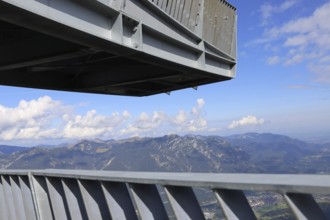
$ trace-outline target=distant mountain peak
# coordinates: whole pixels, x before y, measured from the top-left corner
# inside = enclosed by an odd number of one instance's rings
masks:
[[[330,146],[324,145],[316,145],[293,139],[288,136],[268,133],[250,133],[234,135],[224,137],[218,136],[188,135],[181,136],[174,134],[157,137],[136,137],[120,140],[114,140],[106,141],[98,139],[90,140],[81,140],[73,144],[61,147],[45,148],[38,147],[34,148],[23,148],[27,151],[17,151],[11,154],[3,154],[0,146],[0,167],[14,169],[44,169],[48,168],[69,169],[98,169],[124,171],[146,171],[195,172],[257,172],[278,173],[297,172],[301,173],[330,172],[328,165],[330,161]]]

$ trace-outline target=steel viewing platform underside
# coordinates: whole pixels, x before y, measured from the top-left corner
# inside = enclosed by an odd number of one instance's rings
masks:
[[[230,79],[235,76],[236,54],[236,9],[224,0],[23,0],[0,0],[0,85],[6,85],[57,90],[119,95],[142,96],[155,94],[217,82]]]

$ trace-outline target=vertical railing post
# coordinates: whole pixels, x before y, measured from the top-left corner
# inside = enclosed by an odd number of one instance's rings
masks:
[[[129,184],[130,189],[134,199],[139,213],[141,218],[144,219],[152,219],[167,220],[168,218],[165,208],[158,191],[156,185],[148,184]]]
[[[225,216],[228,220],[244,219],[245,220],[256,220],[256,217],[252,209],[249,204],[243,191],[239,190],[219,189],[214,189],[214,192],[217,199],[222,209]]]
[[[178,186],[164,186],[165,191],[169,199],[169,201],[178,220],[179,219],[205,219],[202,210],[194,193],[192,189],[193,188],[188,187]]]
[[[283,196],[286,202],[296,218],[300,220],[305,220],[303,219],[310,220],[323,220],[327,219],[322,211],[314,199],[312,195],[308,194],[296,193],[287,193]]]

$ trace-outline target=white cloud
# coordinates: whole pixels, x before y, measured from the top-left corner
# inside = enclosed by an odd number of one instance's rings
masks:
[[[247,116],[240,119],[241,120],[236,120],[232,121],[230,125],[228,127],[229,129],[233,129],[239,127],[251,125],[263,125],[265,122],[266,121],[262,118],[259,119],[255,116]]]
[[[197,102],[196,100],[198,108],[203,108],[205,104],[205,103],[204,99],[200,98],[198,100],[197,98]]]
[[[142,112],[138,118],[133,123],[128,125],[127,127],[121,130],[121,134],[126,134],[135,133],[135,135],[137,135],[154,130],[162,126],[167,121],[167,117],[164,113],[155,111],[150,117],[146,112]]]
[[[298,0],[287,0],[282,3],[283,4],[277,5],[273,5],[268,2],[267,2],[262,5],[261,5],[260,9],[262,21],[262,25],[266,25],[271,17],[275,14],[282,13],[286,11],[291,8],[299,2]]]
[[[271,43],[274,47],[279,48],[280,53],[283,54],[279,60],[276,56],[270,56],[266,61],[266,63],[271,65],[281,62],[285,65],[290,65],[303,64],[311,70],[314,75],[314,79],[318,82],[326,83],[330,83],[330,58],[330,32],[330,3],[328,0],[327,2],[315,9],[311,14],[292,19],[280,25],[271,27],[268,23],[266,28],[263,37],[254,40],[247,45],[253,46],[260,45],[268,45]],[[267,20],[276,13],[283,12],[295,5],[299,1],[286,1],[277,6],[266,3],[260,7],[262,18]]]
[[[204,112],[205,100],[201,98],[196,100],[196,106],[193,107],[190,112],[179,110],[177,114],[173,116],[160,112],[156,111],[151,115],[144,112],[140,114],[138,118],[120,131],[121,135],[126,135],[130,134],[135,136],[140,135],[160,134],[167,133],[169,129],[171,133],[176,132],[182,133],[189,132],[194,132],[203,130],[207,129],[207,121],[204,117]]]
[[[196,106],[192,108],[190,114],[181,110],[178,114],[171,119],[171,122],[177,126],[177,131],[180,132],[194,132],[203,130],[207,129],[208,124],[206,119],[204,117],[204,109],[203,109],[205,105],[206,104],[204,99],[201,98],[196,100]]]
[[[65,122],[65,126],[63,130],[62,137],[67,138],[80,138],[97,137],[106,135],[113,131],[116,128],[120,127],[131,115],[125,110],[122,114],[116,113],[118,112],[113,113],[109,116],[105,116],[103,115],[97,114],[96,110],[90,110],[84,115],[77,115],[71,118],[67,115],[62,115]]]
[[[267,64],[270,65],[274,65],[280,62],[280,57],[278,56],[274,56],[267,58]]]
[[[204,109],[205,103],[205,99],[197,99],[195,105],[190,111],[180,110],[174,115],[168,115],[160,111],[155,111],[151,113],[142,112],[137,117],[133,117],[127,110],[120,113],[116,112],[106,115],[100,114],[94,109],[90,110],[83,114],[76,114],[73,107],[67,106],[62,103],[47,96],[28,101],[21,100],[16,107],[11,108],[0,105],[0,141],[25,140],[40,140],[45,139],[49,140],[60,139],[105,138],[123,138],[129,136],[148,135],[160,135],[169,133],[183,133],[207,130],[208,123],[205,117]]]
[[[5,140],[20,139],[37,138],[41,133],[45,133],[55,117],[59,116],[64,109],[65,109],[59,101],[56,101],[51,98],[47,96],[39,98],[35,100],[27,101],[23,100],[19,102],[18,106],[14,108],[5,107],[0,105],[0,139]]]
[[[23,100],[19,102],[18,106],[13,108],[2,106],[0,104],[0,140],[6,140],[4,141],[23,139],[44,139],[67,138],[81,138],[99,136],[107,134],[124,123],[130,116],[129,112],[125,111],[121,114],[117,113],[113,113],[109,116],[100,115],[94,110],[90,110],[84,115],[75,115],[72,111],[71,107],[63,105],[60,101],[53,100],[51,97],[46,96],[28,101]]]
[[[188,113],[182,110],[180,110],[177,115],[174,116],[172,120],[172,122],[176,125],[181,125],[185,123],[186,123],[186,122],[188,118]]]

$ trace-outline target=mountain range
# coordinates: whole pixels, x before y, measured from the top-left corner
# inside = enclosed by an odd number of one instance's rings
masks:
[[[151,138],[133,138],[121,140],[82,140],[74,144],[67,144],[54,147],[44,147],[40,146],[31,148],[0,146],[0,167],[7,169],[80,169],[103,170],[134,171],[192,172],[263,173],[330,173],[330,144],[314,144],[291,138],[287,136],[267,133],[246,133],[223,137],[217,136],[185,135],[187,136],[171,135]]]

